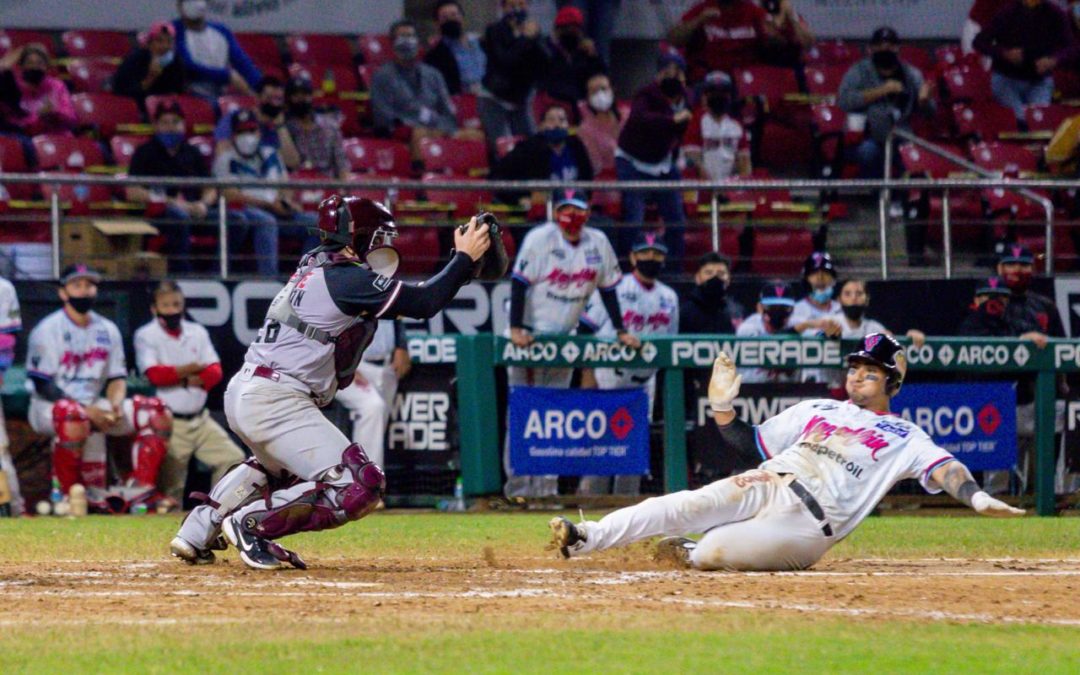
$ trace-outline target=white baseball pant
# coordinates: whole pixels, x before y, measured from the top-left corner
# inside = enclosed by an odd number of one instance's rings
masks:
[[[0,471],[5,474],[11,498],[10,504],[12,516],[21,516],[25,511],[25,506],[21,493],[17,473],[9,449],[9,439],[6,429],[6,424],[2,406],[0,406]]]

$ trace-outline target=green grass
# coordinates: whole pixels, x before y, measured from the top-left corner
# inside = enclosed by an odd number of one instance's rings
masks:
[[[227,590],[205,600],[227,611],[237,602],[265,605],[264,621],[250,623],[151,625],[95,624],[22,626],[0,621],[0,673],[145,672],[591,672],[928,672],[1075,673],[1080,671],[1080,629],[1033,625],[993,625],[875,619],[852,620],[836,616],[712,608],[657,612],[633,606],[563,612],[520,608],[509,601],[491,601],[470,612],[434,611],[389,605],[349,611],[347,623],[306,623],[302,616],[282,616],[269,598],[230,598]],[[290,543],[316,566],[334,559],[378,558],[476,561],[488,547],[499,557],[552,558],[544,550],[549,514],[452,514],[383,512],[341,529],[291,538]],[[1014,557],[1080,558],[1080,519],[1028,519],[1002,521],[960,517],[871,518],[828,555],[835,558]],[[1,571],[16,564],[68,560],[160,561],[180,519],[169,516],[0,520]],[[1077,593],[1075,581],[1064,579],[1062,593]],[[232,568],[247,579],[264,578]],[[329,606],[323,616],[342,618]]]

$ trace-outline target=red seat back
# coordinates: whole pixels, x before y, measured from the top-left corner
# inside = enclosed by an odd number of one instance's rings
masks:
[[[454,204],[453,214],[455,218],[466,218],[475,214],[480,210],[481,205],[490,204],[493,200],[492,193],[488,190],[454,190],[440,189],[436,187],[439,181],[444,181],[448,178],[445,174],[435,173],[428,173],[423,176],[423,181],[433,186],[425,189],[428,201],[439,204]],[[453,180],[462,180],[459,176]]]
[[[132,50],[132,43],[128,34],[120,31],[94,30],[67,30],[61,36],[61,40],[68,57],[85,58],[104,57],[116,59],[123,59]]]
[[[924,77],[931,75],[934,68],[934,61],[932,55],[920,46],[909,44],[902,44],[899,49],[899,56],[902,61],[909,64],[920,70]]]
[[[37,155],[39,168],[46,171],[62,170],[79,171],[91,166],[104,165],[104,155],[97,142],[89,138],[46,134],[36,136],[32,140],[35,151]]]
[[[459,127],[466,129],[480,129],[482,125],[478,112],[477,95],[469,93],[462,93],[452,97],[456,110],[456,116]]]
[[[226,95],[218,98],[218,106],[221,116],[227,116],[239,109],[255,109],[258,105],[258,100],[256,96],[236,95]]]
[[[71,58],[66,67],[74,91],[88,93],[100,93],[107,92],[111,86],[111,81],[117,70],[118,66],[110,58]]]
[[[407,178],[411,176],[411,156],[407,145],[401,142],[387,139],[361,138],[347,138],[344,142],[344,149],[352,172]]]
[[[1030,131],[1054,131],[1067,119],[1080,114],[1080,108],[1056,104],[1027,106],[1025,110],[1025,120]]]
[[[352,62],[353,52],[352,46],[347,38],[341,35],[310,33],[303,33],[286,36],[286,43],[291,57],[294,62],[306,64],[348,64]]]
[[[947,68],[942,75],[942,82],[947,99],[954,102],[968,102],[992,100],[989,75],[980,68],[973,68],[969,66]]]
[[[171,98],[176,100],[184,113],[188,131],[193,131],[198,127],[211,128],[215,125],[216,119],[213,107],[211,103],[202,98],[191,95],[178,95],[176,96],[149,96],[146,100],[147,109],[152,116],[159,102]]]
[[[812,129],[816,135],[844,134],[846,130],[846,114],[838,105],[824,103],[815,105],[811,109]]]
[[[52,34],[42,31],[18,29],[0,29],[0,55],[5,54],[15,48],[33,43],[41,43],[52,57],[57,54]]]
[[[149,136],[137,135],[115,135],[110,141],[110,146],[115,164],[125,168],[129,166],[136,149],[149,140]]]
[[[900,157],[906,173],[911,176],[923,176],[931,178],[944,178],[955,172],[964,171],[963,167],[937,154],[929,152],[909,143],[900,146]],[[959,153],[958,149],[946,148],[949,150]]]
[[[141,114],[137,105],[133,99],[112,94],[104,93],[81,93],[73,96],[72,101],[75,108],[79,126],[92,128],[96,129],[102,138],[109,138],[116,133],[118,124],[139,124],[141,120]]]
[[[283,70],[282,54],[275,38],[269,34],[251,33],[236,33],[235,36],[239,44],[246,54],[262,69],[278,71]]]
[[[447,138],[423,138],[420,143],[420,152],[425,169],[430,172],[443,173],[461,177],[482,177],[488,173],[487,151],[484,141]]]
[[[755,228],[753,244],[753,257],[751,261],[751,271],[756,274],[791,276],[798,274],[804,260],[812,253],[812,235],[810,231],[802,228]]]
[[[1015,115],[1011,109],[994,102],[981,101],[968,104],[959,103],[952,106],[953,117],[957,135],[963,138],[970,137],[976,137],[982,140],[996,140],[1000,134],[1017,131],[1017,121]]]
[[[808,48],[805,53],[806,63],[814,65],[834,65],[846,68],[862,57],[861,49],[854,45],[837,40],[835,41],[821,41]]]
[[[308,64],[294,63],[289,66],[289,76],[294,77],[301,77],[311,81],[317,94],[320,92],[327,96],[333,96],[341,92],[354,92],[360,90],[360,81],[356,69],[349,63],[332,64],[328,63],[314,63]]]
[[[743,69],[736,69],[735,74],[735,85],[737,93],[741,97],[757,96],[766,99],[770,108],[774,109],[783,99],[784,95],[798,92],[799,88],[793,69],[773,66],[753,66]]]
[[[1022,172],[1035,172],[1038,168],[1040,157],[1024,146],[1016,144],[996,142],[982,142],[971,148],[971,156],[975,163],[985,169],[1012,175]]]
[[[816,66],[807,66],[805,69],[807,92],[812,95],[823,96],[835,96],[838,92],[840,83],[846,70],[843,66],[829,65],[820,65]]]
[[[363,58],[363,63],[373,69],[393,59],[394,58],[391,41],[387,34],[369,34],[359,36],[358,41],[359,51]]]

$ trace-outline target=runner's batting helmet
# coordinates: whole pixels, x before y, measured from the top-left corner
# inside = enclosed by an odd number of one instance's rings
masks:
[[[393,216],[386,206],[371,199],[348,196],[332,195],[320,204],[318,215],[318,229],[322,240],[350,247],[378,274],[394,276],[401,258],[392,244],[397,232]]]
[[[905,349],[892,337],[882,333],[873,333],[864,337],[859,350],[847,355],[846,360],[849,366],[854,362],[861,362],[873,364],[885,370],[887,375],[887,393],[892,396],[898,393],[906,374],[907,366]]]

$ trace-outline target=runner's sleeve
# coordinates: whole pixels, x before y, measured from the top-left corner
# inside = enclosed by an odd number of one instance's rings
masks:
[[[812,405],[823,401],[805,401],[792,406],[772,417],[766,420],[755,428],[755,442],[762,459],[769,459],[795,444],[799,438],[805,425],[806,420],[813,410]],[[836,402],[826,402],[831,405]]]
[[[904,451],[910,460],[908,471],[904,477],[917,479],[926,491],[931,494],[936,494],[942,492],[942,487],[932,480],[931,473],[939,467],[956,459],[952,454],[935,444],[932,440],[922,429],[915,428],[913,424],[912,437]]]

